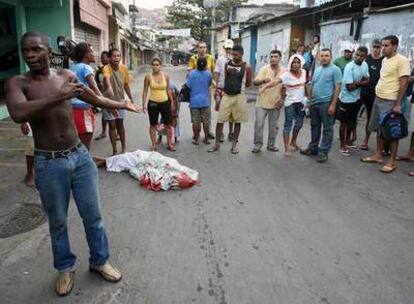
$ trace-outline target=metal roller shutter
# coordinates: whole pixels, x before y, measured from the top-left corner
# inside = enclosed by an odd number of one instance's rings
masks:
[[[96,62],[98,63],[99,61],[100,49],[99,43],[99,39],[100,31],[97,29],[93,27],[86,24],[76,24],[75,27],[75,41],[78,42],[84,42],[88,43],[92,46],[95,51]]]

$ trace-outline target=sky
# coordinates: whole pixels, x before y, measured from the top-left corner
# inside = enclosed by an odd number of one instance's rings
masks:
[[[174,0],[137,0],[136,2],[136,6],[150,9],[155,8],[159,8],[165,6],[171,5],[173,1]]]
[[[157,8],[170,5],[172,4],[173,0],[136,0],[135,4],[139,7],[148,8],[148,9]],[[286,2],[290,3],[293,1],[291,0],[250,0],[249,3],[259,4],[268,3],[275,3]]]

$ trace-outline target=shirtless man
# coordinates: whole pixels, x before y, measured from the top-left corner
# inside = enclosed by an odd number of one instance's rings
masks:
[[[27,32],[21,39],[21,46],[24,59],[30,70],[27,74],[14,77],[6,83],[7,104],[10,115],[18,123],[29,122],[33,132],[34,142],[35,182],[40,195],[43,207],[48,216],[54,262],[54,266],[59,272],[55,290],[58,295],[63,296],[69,294],[73,286],[76,261],[76,257],[71,250],[68,236],[67,219],[70,192],[72,191],[77,207],[82,218],[90,251],[89,269],[100,274],[106,280],[112,282],[118,282],[122,277],[121,273],[108,262],[109,256],[108,242],[100,210],[97,169],[86,148],[80,141],[73,121],[72,114],[71,98],[76,97],[98,107],[121,109],[137,112],[135,105],[129,102],[122,103],[113,101],[97,95],[91,90],[78,82],[74,73],[68,70],[55,71],[49,68],[49,56],[50,49],[48,37],[38,32]]]

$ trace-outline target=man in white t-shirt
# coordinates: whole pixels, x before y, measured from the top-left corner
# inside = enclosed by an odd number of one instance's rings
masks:
[[[279,150],[275,145],[276,138],[278,130],[278,122],[281,108],[283,107],[282,87],[281,83],[267,88],[266,84],[270,83],[279,78],[286,70],[279,64],[281,59],[282,53],[278,50],[272,50],[270,53],[270,64],[263,66],[259,71],[254,81],[254,85],[259,86],[259,92],[256,104],[255,117],[254,145],[252,151],[254,153],[260,152],[263,145],[263,134],[266,117],[268,117],[269,132],[268,133],[267,150],[276,152]]]
[[[226,63],[231,59],[232,51],[234,44],[231,39],[227,39],[224,43],[225,54],[219,57],[216,63],[214,71],[214,80],[216,84],[216,88],[214,93],[215,107],[215,111],[219,111],[222,98],[224,94],[225,67]],[[234,123],[229,120],[229,129],[228,140],[232,142],[233,136]],[[223,133],[220,139],[220,143],[224,141],[224,135]]]
[[[283,133],[283,137],[285,149],[285,156],[290,158],[292,148],[296,150],[300,150],[300,147],[297,143],[298,134],[302,127],[305,114],[304,110],[305,106],[305,93],[306,71],[302,68],[305,62],[304,58],[300,55],[296,54],[289,59],[288,67],[288,71],[282,74],[281,77],[269,83],[260,89],[262,90],[282,84],[286,91],[286,97],[284,102],[285,110],[285,119]],[[290,142],[290,134],[293,125],[293,121],[295,121],[292,138]]]

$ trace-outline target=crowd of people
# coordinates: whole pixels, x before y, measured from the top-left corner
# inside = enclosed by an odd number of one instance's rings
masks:
[[[278,50],[272,50],[269,55],[269,63],[260,68],[255,78],[250,66],[242,60],[243,48],[230,40],[224,41],[225,55],[219,58],[216,67],[212,56],[207,54],[205,42],[198,43],[197,54],[192,57],[188,68],[190,72],[186,84],[190,91],[190,106],[194,132],[193,143],[198,144],[201,121],[205,132],[205,143],[209,143],[207,135],[210,129],[211,116],[210,105],[210,96],[214,96],[215,110],[218,111],[216,129],[216,142],[209,152],[218,151],[224,139],[223,128],[225,122],[229,122],[229,139],[232,143],[231,153],[237,154],[241,123],[247,121],[249,116],[244,89],[254,84],[259,89],[256,102],[253,144],[252,153],[259,153],[263,145],[263,134],[266,118],[268,122],[267,151],[279,151],[275,144],[278,131],[280,111],[284,109],[285,120],[283,130],[284,156],[292,158],[292,151],[300,151],[302,155],[316,156],[319,163],[327,162],[334,138],[334,125],[338,120],[340,146],[339,153],[344,156],[351,156],[356,149],[367,150],[371,132],[377,132],[377,143],[374,155],[361,158],[361,162],[381,164],[380,172],[391,173],[397,168],[396,160],[414,160],[413,133],[408,153],[403,156],[397,156],[399,138],[403,138],[408,131],[410,120],[414,74],[414,69],[411,73],[409,60],[398,52],[398,38],[392,35],[372,41],[370,55],[367,47],[361,46],[355,50],[352,45],[344,45],[343,55],[333,60],[331,49],[320,47],[319,36],[314,35],[314,48],[307,50],[301,44],[290,58],[286,67],[281,66],[282,53]],[[310,112],[311,140],[305,149],[298,144],[298,137],[304,121],[306,111]],[[357,146],[357,124],[364,111],[366,116],[365,135],[361,144]],[[384,163],[384,156],[389,156],[388,162]],[[211,88],[214,83],[216,87],[213,94]],[[410,130],[414,126],[411,118]],[[414,172],[408,174],[413,177]]]
[[[243,59],[243,48],[229,40],[224,43],[225,54],[216,61],[207,52],[207,44],[198,42],[197,52],[189,61],[187,79],[180,92],[163,70],[160,58],[153,58],[151,71],[144,77],[142,107],[137,107],[133,101],[128,70],[121,62],[121,52],[115,48],[101,54],[101,63],[95,72],[90,65],[95,61],[93,48],[87,43],[78,43],[72,53],[73,64],[70,70],[56,71],[50,68],[49,38],[38,32],[27,32],[21,39],[22,54],[30,72],[10,79],[5,88],[9,113],[17,123],[21,123],[23,132],[32,135],[31,152],[27,157],[28,166],[34,167],[25,179],[28,184],[35,183],[48,218],[52,244],[54,266],[59,273],[55,289],[58,295],[67,295],[72,290],[77,258],[71,251],[67,228],[68,203],[72,192],[84,225],[90,252],[90,270],[98,273],[107,281],[116,282],[122,279],[122,273],[109,263],[109,248],[100,208],[98,173],[89,152],[95,125],[94,108],[102,108],[102,131],[95,139],[105,138],[108,129],[113,154],[118,154],[117,139],[121,141],[121,154],[127,150],[124,123],[125,111],[148,113],[151,150],[155,151],[164,134],[167,138],[167,149],[176,152],[176,143],[180,140],[179,121],[180,101],[189,103],[193,134],[192,143],[199,146],[202,129],[204,133],[203,143],[210,144],[211,138],[216,140],[207,152],[217,152],[225,139],[223,132],[224,124],[228,123],[228,139],[231,143],[231,154],[239,154],[238,141],[242,124],[250,119],[245,89],[253,85],[258,87],[252,153],[260,153],[264,143],[264,126],[267,118],[269,130],[266,147],[269,152],[277,152],[276,140],[280,113],[283,108],[285,119],[283,129],[284,156],[291,158],[294,150],[309,156],[315,155],[319,163],[327,162],[334,138],[334,123],[339,120],[340,154],[349,157],[354,149],[368,150],[370,132],[377,132],[376,154],[360,159],[366,163],[381,164],[380,172],[389,173],[396,169],[396,159],[414,161],[414,134],[411,134],[410,150],[403,156],[397,157],[398,141],[407,134],[407,124],[410,120],[412,86],[414,75],[407,58],[398,53],[398,38],[392,35],[373,41],[371,55],[365,46],[344,49],[344,56],[333,61],[331,49],[319,47],[319,37],[314,38],[314,47],[309,55],[303,56],[304,50],[300,49],[290,57],[286,68],[281,65],[282,53],[278,50],[271,50],[269,64],[262,66],[255,77],[252,69]],[[299,137],[307,110],[310,116],[311,140],[305,149],[300,146]],[[356,127],[363,104],[367,118],[364,140],[358,148]],[[211,131],[211,102],[213,98],[218,115],[214,135]],[[389,155],[388,162],[384,163],[384,155]]]

